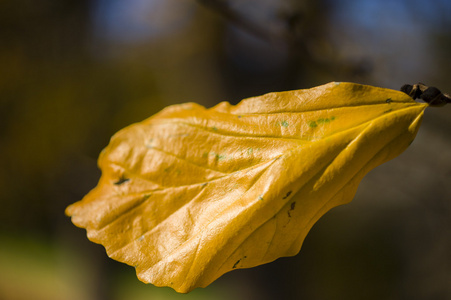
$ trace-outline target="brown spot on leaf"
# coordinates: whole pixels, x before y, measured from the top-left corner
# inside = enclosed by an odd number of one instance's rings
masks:
[[[129,181],[131,179],[127,178],[126,178],[122,176],[121,176],[118,181],[114,182],[114,185],[121,185]]]
[[[288,212],[287,212],[289,217],[291,218],[291,216],[290,211],[294,210],[296,202],[292,202],[290,206],[290,208]]]
[[[293,191],[289,191],[283,198],[284,199],[288,198],[291,194],[292,192]]]
[[[246,256],[244,256],[244,257],[240,259],[236,262],[235,263],[232,268],[233,269],[235,269],[237,266],[241,261],[241,260],[246,258]]]

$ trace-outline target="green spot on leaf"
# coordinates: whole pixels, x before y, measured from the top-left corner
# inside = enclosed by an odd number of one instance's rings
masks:
[[[285,127],[285,128],[289,126],[289,123],[288,122],[284,120],[284,121],[281,122],[281,126]]]
[[[309,121],[309,127],[314,128],[318,126],[316,122],[315,121],[311,121],[310,123]]]
[[[319,119],[315,121],[311,121],[308,123],[311,128],[314,128],[318,126],[318,125],[327,124],[334,120],[335,120],[335,116],[333,116],[329,118],[319,118]]]
[[[332,121],[328,118],[320,118],[322,119],[318,119],[317,122],[319,124],[324,124],[329,123]]]
[[[215,159],[219,160],[223,160],[227,158],[227,156],[223,154],[219,154],[214,152],[210,152],[210,155],[214,157],[215,157]]]
[[[219,154],[216,156],[218,160],[221,160],[226,159],[226,155],[223,155]]]

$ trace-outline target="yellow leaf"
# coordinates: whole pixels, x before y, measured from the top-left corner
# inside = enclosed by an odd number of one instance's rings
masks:
[[[180,292],[188,292],[197,287],[205,287],[223,274],[234,269],[251,267],[270,262],[280,257],[297,255],[306,235],[316,221],[331,208],[351,201],[362,178],[368,171],[400,154],[414,139],[427,104],[418,103],[402,92],[350,83],[330,83],[312,89],[275,93],[247,99],[235,106],[223,102],[210,109],[191,103],[171,106],[146,120],[128,127],[114,135],[109,145],[100,155],[99,163],[102,173],[99,183],[84,199],[68,207],[66,211],[75,225],[86,228],[88,237],[92,241],[103,245],[111,258],[134,266],[141,281],[159,286],[169,286]]]

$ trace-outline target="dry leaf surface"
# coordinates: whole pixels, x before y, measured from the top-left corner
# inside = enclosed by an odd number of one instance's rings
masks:
[[[270,262],[280,257],[297,255],[306,235],[316,221],[331,208],[351,201],[362,178],[368,171],[400,154],[413,140],[420,124],[426,104],[417,103],[402,92],[350,83],[330,83],[312,89],[275,93],[247,99],[235,106],[223,102],[210,109],[191,103],[171,106],[143,121],[125,128],[113,136],[109,145],[100,155],[99,163],[102,173],[99,183],[84,199],[68,207],[66,211],[75,225],[86,229],[89,240],[103,245],[111,258],[135,267],[139,280],[159,286],[169,286],[180,292],[188,292],[197,287],[205,287],[226,272],[239,268],[247,268]]]

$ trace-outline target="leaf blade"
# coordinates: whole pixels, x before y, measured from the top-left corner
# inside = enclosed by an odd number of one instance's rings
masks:
[[[173,105],[143,122],[129,126],[115,135],[98,160],[103,174],[98,186],[81,201],[74,204],[65,211],[76,225],[87,229],[89,239],[105,246],[109,256],[135,267],[140,280],[160,286],[170,286],[180,292],[187,292],[196,287],[205,287],[224,273],[237,268],[251,267],[272,261],[282,256],[295,255],[300,249],[305,236],[316,221],[332,207],[351,201],[361,179],[369,170],[401,153],[415,137],[426,105],[417,103],[401,92],[348,83],[331,83],[313,89],[269,94],[244,100],[235,106],[223,102],[209,110],[195,104]]]

